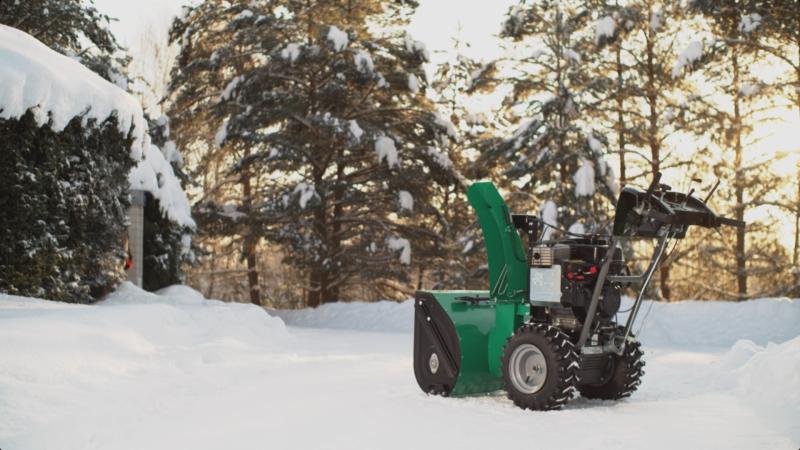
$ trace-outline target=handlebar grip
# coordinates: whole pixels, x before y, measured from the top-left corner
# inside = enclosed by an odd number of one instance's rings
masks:
[[[725,225],[739,228],[743,228],[746,226],[746,222],[728,218],[720,217],[718,217],[718,221],[720,225]]]
[[[653,180],[647,191],[645,199],[649,199],[655,191],[659,184],[662,177],[662,176],[661,172],[657,172],[654,176]]]

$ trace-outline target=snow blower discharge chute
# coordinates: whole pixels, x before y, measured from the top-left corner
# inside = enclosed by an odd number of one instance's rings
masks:
[[[661,184],[659,173],[646,192],[626,186],[619,197],[611,236],[571,235],[564,239],[543,241],[539,235],[545,225],[535,216],[512,214],[493,184],[486,182],[474,183],[467,191],[468,198],[477,215],[485,240],[490,282],[488,291],[419,291],[415,297],[414,370],[419,386],[427,393],[456,396],[488,393],[504,389],[516,406],[536,410],[556,409],[566,403],[576,389],[587,398],[619,399],[629,396],[639,386],[644,364],[640,344],[630,332],[641,307],[643,294],[670,241],[683,238],[690,225],[716,229],[722,225],[744,227],[743,222],[717,216],[706,204],[713,190],[704,201]],[[625,239],[656,239],[654,253],[646,270],[641,275],[631,275],[624,260],[621,244]],[[622,289],[634,285],[638,292],[625,324],[616,322]],[[523,246],[521,234],[527,237],[527,251]]]

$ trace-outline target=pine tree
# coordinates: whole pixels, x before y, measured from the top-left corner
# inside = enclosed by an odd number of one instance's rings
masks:
[[[470,169],[469,155],[477,154],[477,148],[496,126],[494,117],[470,111],[470,103],[477,97],[491,92],[494,86],[482,82],[491,76],[495,64],[478,62],[464,56],[465,44],[456,36],[448,59],[438,65],[430,85],[432,91],[429,95],[437,105],[440,114],[449,118],[457,129],[459,138],[450,141],[447,150],[449,160],[457,174],[457,182],[453,182],[447,177],[436,183],[438,191],[434,196],[439,212],[432,223],[425,225],[437,233],[441,241],[427,268],[429,287],[435,289],[459,289],[480,288],[486,285],[485,252],[482,233],[466,197],[467,176],[474,177],[474,173],[461,174],[461,169]]]
[[[613,173],[604,156],[603,143],[606,139],[602,132],[591,125],[591,120],[582,120],[588,105],[596,101],[606,87],[601,83],[596,83],[584,66],[584,62],[595,51],[594,34],[591,29],[589,9],[581,2],[523,2],[511,9],[504,25],[503,36],[516,43],[516,53],[524,55],[499,66],[498,73],[509,71],[512,75],[501,79],[513,85],[512,93],[504,101],[504,112],[511,122],[522,122],[509,137],[489,141],[480,163],[491,166],[499,163],[503,169],[502,178],[515,182],[535,198],[546,200],[541,206],[542,218],[553,225],[563,224],[575,233],[599,231],[606,223],[609,202],[614,202],[617,188]]]
[[[697,107],[692,108],[696,95],[694,86],[682,76],[676,76],[676,69],[681,69],[681,61],[675,58],[676,47],[685,29],[692,25],[678,2],[642,0],[620,6],[615,2],[601,2],[596,23],[596,43],[602,50],[593,67],[602,83],[610,87],[592,110],[592,116],[614,129],[607,136],[619,155],[620,184],[624,185],[632,181],[645,186],[660,172],[676,168],[683,168],[693,163],[674,154],[675,137],[690,135],[698,118]],[[681,251],[671,253],[660,265],[660,296],[668,300],[672,297],[669,279],[673,263],[680,259]]]
[[[104,78],[127,90],[129,80],[124,72],[129,60],[109,28],[110,17],[102,14],[95,8],[93,0],[26,0],[24,1],[0,1],[0,23],[19,29],[31,35],[49,47],[63,54],[77,58],[83,64]]]
[[[372,282],[386,293],[411,294],[412,252],[421,256],[433,251],[439,236],[419,225],[437,212],[430,200],[433,180],[454,176],[440,147],[455,135],[450,123],[436,114],[424,96],[425,80],[421,65],[428,58],[424,46],[402,32],[401,25],[411,11],[407,5],[372,1],[329,2],[262,2],[228,7],[210,1],[202,4],[172,33],[185,39],[175,84],[177,109],[207,115],[218,127],[214,134],[224,162],[215,191],[233,190],[242,194],[234,214],[218,201],[203,204],[206,219],[220,229],[239,229],[246,255],[262,237],[283,249],[285,263],[306,274],[309,306],[338,300],[349,286]],[[217,89],[216,95],[202,92],[208,82]],[[374,23],[387,32],[379,35],[367,26]]]
[[[151,292],[175,284],[183,283],[185,278],[182,266],[196,264],[196,258],[191,239],[193,231],[190,227],[177,224],[166,215],[158,199],[147,192],[144,211],[143,256],[142,287]],[[185,187],[192,182],[183,171],[183,160],[170,136],[169,120],[165,115],[155,120],[148,118],[151,142],[160,149],[172,167],[173,171]]]
[[[701,58],[696,58],[694,65],[701,67],[706,80],[714,84],[718,92],[727,98],[727,104],[719,105],[708,104],[708,124],[706,130],[721,149],[724,155],[715,168],[717,175],[727,181],[732,190],[721,190],[722,199],[730,203],[734,218],[744,221],[747,210],[763,204],[769,194],[779,186],[779,181],[769,171],[770,157],[766,156],[760,160],[746,154],[748,139],[755,125],[764,119],[759,115],[764,107],[759,105],[756,100],[763,99],[762,83],[753,77],[749,69],[758,59],[756,42],[762,18],[769,10],[763,2],[723,1],[695,1],[691,6],[705,17],[713,39]],[[749,297],[748,278],[752,272],[761,272],[775,263],[772,256],[774,249],[766,239],[756,239],[747,244],[747,235],[768,231],[769,224],[761,221],[735,231],[734,265],[719,263],[722,269],[735,277],[737,287],[736,295],[740,300]]]

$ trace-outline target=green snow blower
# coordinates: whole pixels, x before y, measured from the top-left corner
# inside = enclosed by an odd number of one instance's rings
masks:
[[[661,184],[659,173],[646,191],[625,186],[618,199],[612,233],[608,236],[567,234],[566,239],[541,240],[547,225],[536,216],[512,214],[493,184],[486,182],[474,183],[467,191],[468,198],[477,215],[483,234],[488,257],[489,291],[418,291],[415,300],[414,368],[417,381],[422,390],[432,394],[462,396],[505,390],[509,398],[520,408],[543,410],[559,408],[572,397],[576,389],[586,398],[619,399],[629,396],[639,386],[644,364],[640,344],[630,332],[642,305],[643,294],[670,241],[683,238],[689,226],[717,228],[723,225],[742,227],[744,222],[718,217],[706,204],[715,187],[704,200],[671,190],[669,186]],[[646,270],[641,275],[631,275],[624,260],[621,244],[624,239],[657,239],[652,257]],[[635,285],[638,291],[625,324],[616,322],[622,289]],[[526,235],[527,249],[523,246],[522,235]]]

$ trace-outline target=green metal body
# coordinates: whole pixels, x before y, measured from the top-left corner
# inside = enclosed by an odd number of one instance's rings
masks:
[[[530,310],[528,299],[529,274],[527,260],[520,236],[513,223],[507,205],[493,184],[488,182],[481,182],[471,185],[467,192],[468,199],[475,210],[483,233],[487,252],[490,287],[489,291],[428,291],[446,312],[454,325],[459,339],[461,359],[458,379],[450,395],[464,395],[490,392],[502,389],[501,356],[507,340],[529,318]],[[473,303],[456,299],[464,296],[489,298],[488,300]]]

